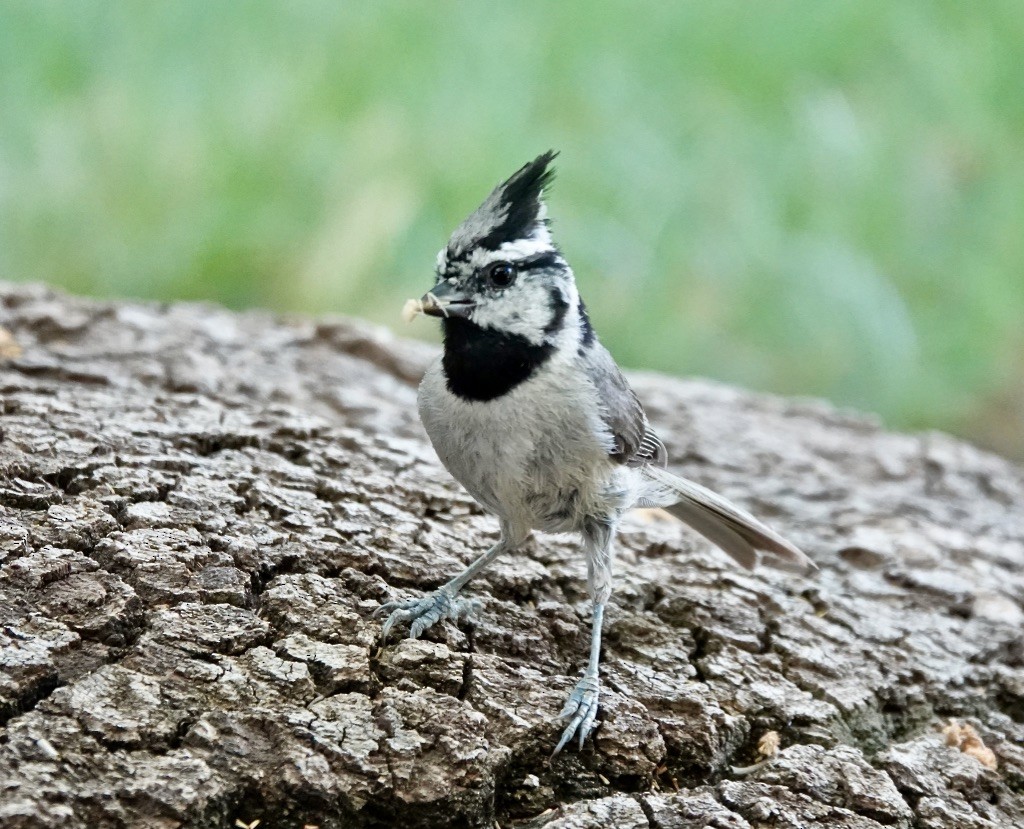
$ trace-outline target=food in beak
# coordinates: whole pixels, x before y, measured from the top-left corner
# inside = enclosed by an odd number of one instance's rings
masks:
[[[449,316],[447,308],[451,303],[446,300],[438,298],[434,293],[429,292],[419,300],[413,299],[407,300],[403,307],[401,315],[403,320],[408,323],[421,313],[436,316]]]
[[[422,300],[416,299],[408,299],[404,304],[401,313],[402,320],[407,323],[411,323],[416,316],[424,311]]]

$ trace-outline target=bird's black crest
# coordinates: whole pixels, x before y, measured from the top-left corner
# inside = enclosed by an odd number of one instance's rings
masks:
[[[502,202],[510,207],[506,219],[494,232],[496,244],[486,244],[493,249],[505,242],[521,238],[528,235],[537,221],[541,208],[541,198],[545,188],[549,186],[554,176],[554,170],[549,166],[557,154],[553,151],[548,151],[523,167],[501,185]]]
[[[456,259],[478,246],[494,251],[505,243],[529,237],[540,220],[543,193],[553,180],[554,172],[551,163],[557,155],[557,151],[548,151],[525,165],[494,190],[481,205],[454,233],[449,245],[449,259]]]

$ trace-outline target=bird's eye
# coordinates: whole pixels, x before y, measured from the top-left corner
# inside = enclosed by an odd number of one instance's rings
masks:
[[[507,262],[495,262],[488,266],[486,273],[489,281],[496,287],[503,288],[510,286],[515,280],[517,273],[515,267],[511,264]]]

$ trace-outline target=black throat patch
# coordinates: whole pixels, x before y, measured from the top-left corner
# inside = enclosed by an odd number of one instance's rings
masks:
[[[535,345],[519,335],[503,333],[480,327],[467,320],[452,317],[442,320],[444,336],[444,352],[442,363],[449,390],[457,396],[470,401],[489,401],[504,395],[526,380],[549,359],[555,348],[549,344]]]

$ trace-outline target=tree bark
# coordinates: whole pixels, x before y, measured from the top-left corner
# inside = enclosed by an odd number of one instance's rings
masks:
[[[520,554],[508,555],[467,589],[480,604],[473,618],[378,648],[378,604],[437,587],[493,542],[498,528],[442,469],[417,423],[414,386],[433,350],[352,320],[285,319],[202,306],[87,302],[37,288],[2,285],[0,294],[0,540],[0,824],[4,827],[228,827],[260,820],[263,827],[697,827],[1024,828],[1024,476],[1018,467],[941,434],[893,435],[872,419],[810,401],[779,399],[706,382],[636,374],[632,379],[678,470],[743,504],[802,546],[822,568],[810,577],[768,570],[741,572],[694,534],[656,512],[635,513],[620,536],[615,594],[606,616],[601,723],[593,742],[547,761],[560,730],[555,716],[586,662],[589,612],[582,559],[573,537],[539,536]]]

